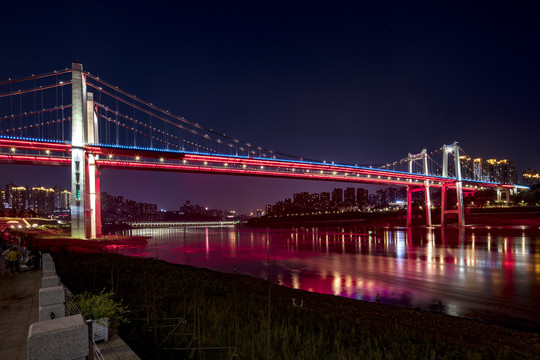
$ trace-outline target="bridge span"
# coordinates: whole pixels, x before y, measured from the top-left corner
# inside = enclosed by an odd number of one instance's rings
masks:
[[[0,112],[3,104],[9,109],[7,115],[0,114],[0,163],[63,166],[71,166],[71,204],[72,238],[92,238],[101,236],[100,173],[103,169],[116,169],[183,172],[243,176],[251,176],[370,184],[388,186],[406,186],[408,190],[408,226],[411,222],[412,192],[424,192],[426,225],[431,225],[431,209],[430,188],[441,188],[441,224],[445,224],[448,214],[457,215],[459,225],[464,225],[463,192],[471,192],[492,187],[500,194],[505,194],[507,202],[511,191],[517,191],[520,186],[491,182],[480,175],[473,179],[462,177],[459,146],[457,142],[443,146],[436,151],[442,156],[442,166],[437,163],[425,149],[385,168],[331,163],[309,160],[277,152],[241,141],[184,119],[124,91],[83,70],[81,63],[73,63],[70,69],[31,77],[0,82],[0,87],[10,88],[8,92],[0,93]],[[457,193],[457,206],[447,204],[447,192],[450,188]],[[438,172],[431,171],[430,163],[435,163],[440,167]],[[70,100],[64,101],[64,91],[70,88]],[[395,164],[408,166],[405,170],[395,170]],[[51,105],[46,106],[47,98]]]

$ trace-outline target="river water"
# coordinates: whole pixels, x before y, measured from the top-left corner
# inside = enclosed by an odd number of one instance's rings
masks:
[[[463,228],[418,227],[414,228],[340,227],[281,229],[257,229],[238,227],[192,227],[137,229],[124,233],[151,237],[145,246],[119,248],[117,252],[131,256],[143,256],[225,272],[237,272],[271,280],[289,287],[371,301],[380,293],[381,302],[425,309],[439,309],[439,300],[444,312],[451,315],[478,318],[517,327],[540,331],[540,227],[536,226],[475,226]]]

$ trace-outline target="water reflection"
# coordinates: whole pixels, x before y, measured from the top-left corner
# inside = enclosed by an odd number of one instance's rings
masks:
[[[146,246],[118,249],[125,255],[154,257],[174,263],[187,264],[233,273],[235,266],[238,272],[265,278],[290,287],[372,301],[379,292],[383,302],[415,307],[428,308],[440,300],[444,306],[444,311],[452,315],[477,317],[502,321],[528,322],[540,327],[540,252],[540,228],[518,227],[416,228],[301,228],[290,230],[269,230],[237,228],[172,228],[131,230],[131,234],[152,237]]]

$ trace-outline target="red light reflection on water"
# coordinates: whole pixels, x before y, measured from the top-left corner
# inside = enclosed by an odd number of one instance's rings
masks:
[[[236,228],[202,228],[141,229],[132,231],[134,235],[153,236],[145,246],[115,249],[120,253],[133,256],[148,256],[175,263],[185,264],[233,273],[235,266],[238,272],[262,278],[271,278],[274,282],[295,288],[371,301],[380,293],[383,302],[426,308],[440,299],[448,314],[473,316],[485,318],[494,312],[501,312],[508,316],[523,318],[540,325],[540,229],[517,227],[491,228],[420,228],[416,229],[396,228],[334,228],[328,229],[310,228],[290,230],[268,230]]]

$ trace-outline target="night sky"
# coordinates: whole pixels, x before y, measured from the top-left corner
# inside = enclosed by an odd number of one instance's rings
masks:
[[[73,60],[82,62],[84,69],[127,91],[204,126],[269,149],[313,159],[358,164],[380,164],[400,159],[425,147],[430,151],[457,140],[469,156],[514,160],[519,172],[531,167],[540,170],[540,41],[539,10],[537,2],[427,2],[414,5],[377,0],[364,4],[354,1],[290,1],[193,1],[104,4],[97,2],[12,2],[2,5],[0,25],[0,81],[70,67]],[[160,208],[175,210],[187,199],[205,206],[246,212],[282,199],[297,191],[324,192],[347,184],[202,175],[104,170],[102,176],[102,190],[138,201],[157,203]],[[69,169],[0,165],[0,186],[12,180],[21,185],[70,186]]]

